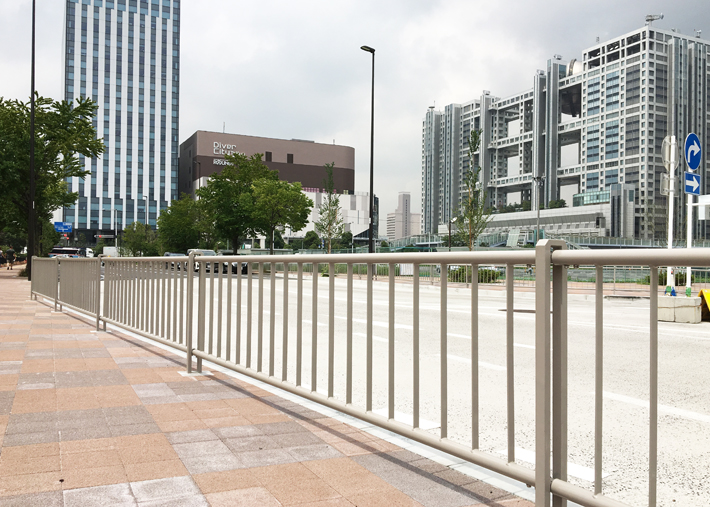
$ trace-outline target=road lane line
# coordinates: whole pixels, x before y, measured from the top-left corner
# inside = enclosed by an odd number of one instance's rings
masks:
[[[665,405],[658,404],[658,408],[659,412],[662,412],[682,418],[687,419],[710,423],[710,415],[700,413]],[[633,405],[648,409],[649,407],[649,401],[631,397],[615,393],[604,391],[604,397],[608,399]]]
[[[496,371],[506,371],[506,367],[495,365],[495,364],[479,361],[479,367]],[[471,365],[471,359],[457,356],[451,354],[447,354],[448,359],[452,361]],[[440,357],[440,355],[436,353],[435,357]]]

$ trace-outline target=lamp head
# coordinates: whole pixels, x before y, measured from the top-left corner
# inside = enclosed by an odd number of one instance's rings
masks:
[[[362,50],[373,54],[375,53],[375,49],[371,47],[364,45],[360,47]]]

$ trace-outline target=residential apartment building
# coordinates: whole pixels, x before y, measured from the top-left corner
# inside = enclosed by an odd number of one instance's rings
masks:
[[[653,26],[646,26],[630,33],[596,44],[585,51],[580,59],[564,63],[557,55],[532,77],[532,87],[508,97],[499,98],[486,91],[478,98],[459,104],[449,104],[442,112],[429,107],[422,125],[422,193],[423,233],[435,232],[455,214],[465,195],[464,176],[471,165],[467,146],[471,129],[480,130],[481,146],[473,158],[473,166],[482,168],[479,177],[485,192],[485,202],[492,207],[530,200],[532,211],[562,197],[569,205],[586,202],[580,194],[609,191],[614,185],[621,184],[635,205],[622,207],[632,214],[633,227],[623,228],[637,238],[665,237],[669,205],[660,184],[666,171],[662,162],[661,145],[665,135],[675,135],[681,146],[688,132],[695,132],[707,148],[709,139],[710,68],[708,64],[710,41]],[[679,238],[685,234],[686,195],[677,196],[673,218]],[[702,193],[708,193],[708,159],[704,151],[699,172],[702,177]],[[705,223],[694,221],[695,237],[707,238]],[[612,234],[609,228],[600,230],[599,234]],[[683,160],[677,172],[682,178]],[[625,224],[628,217],[619,217]]]
[[[394,213],[387,214],[387,238],[390,242],[395,240],[420,234],[421,230],[421,214],[417,213],[411,213],[411,196],[409,192],[400,192],[398,198],[398,205]]]
[[[101,158],[79,160],[90,173],[85,179],[71,178],[68,182],[72,191],[80,193],[78,203],[62,211],[63,220],[74,224],[75,234],[84,233],[88,241],[92,241],[97,233],[122,229],[135,221],[155,226],[158,215],[177,196],[180,51],[180,0],[66,0],[65,19],[64,84],[65,100],[72,101],[79,97],[90,97],[98,104],[98,112],[92,123],[107,147]]]

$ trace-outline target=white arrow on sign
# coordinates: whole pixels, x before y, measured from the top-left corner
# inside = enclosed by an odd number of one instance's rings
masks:
[[[696,140],[688,149],[688,153],[686,158],[689,160],[690,159],[696,154],[700,152],[700,147],[697,142]]]
[[[693,192],[695,192],[699,186],[699,182],[697,178],[691,177],[692,183],[690,182]]]

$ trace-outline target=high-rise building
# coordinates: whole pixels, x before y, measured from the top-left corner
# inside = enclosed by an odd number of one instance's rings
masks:
[[[394,213],[388,213],[387,218],[387,239],[390,241],[421,234],[421,214],[411,212],[411,196],[409,192],[400,192],[398,198],[398,205]]]
[[[136,221],[155,226],[158,213],[177,197],[178,165],[179,85],[180,53],[180,0],[66,0],[65,26],[64,79],[65,100],[72,101],[79,97],[91,97],[99,108],[93,124],[107,148],[101,158],[80,160],[90,174],[85,179],[73,178],[68,182],[72,191],[80,192],[78,203],[62,211],[64,221],[73,223],[76,234],[84,233],[90,242],[96,234],[122,228]]]
[[[532,88],[505,98],[495,97],[485,90],[479,98],[460,104],[450,104],[442,112],[429,108],[423,121],[422,142],[422,191],[423,233],[435,232],[455,214],[465,195],[464,176],[470,165],[468,143],[471,129],[480,130],[481,147],[474,155],[473,165],[482,168],[479,177],[489,207],[530,201],[532,211],[564,198],[568,205],[587,202],[580,194],[609,191],[617,183],[637,191],[625,194],[633,197],[633,235],[637,238],[663,238],[667,234],[668,202],[661,183],[666,170],[662,162],[661,145],[665,135],[675,135],[681,146],[688,132],[695,132],[706,147],[710,147],[710,117],[707,112],[710,101],[710,41],[653,26],[646,27],[595,45],[584,51],[582,58],[565,63],[556,55],[533,78]],[[685,234],[686,195],[679,192],[673,217],[679,237]],[[703,178],[701,193],[707,193],[708,158],[704,151],[699,172]],[[694,221],[695,237],[707,237],[705,226]],[[683,163],[678,170],[682,177]]]

